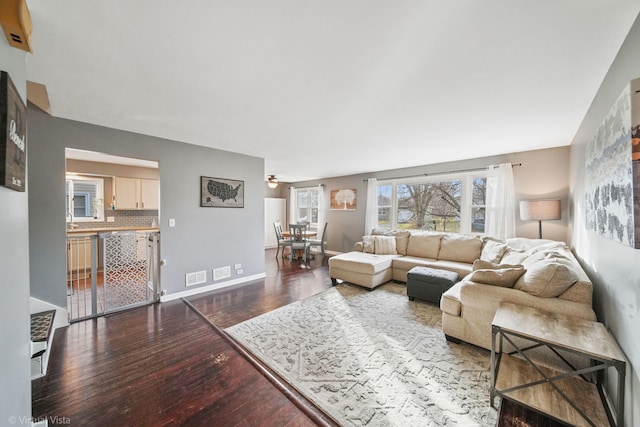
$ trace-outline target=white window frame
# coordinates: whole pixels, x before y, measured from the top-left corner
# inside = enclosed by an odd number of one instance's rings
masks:
[[[486,171],[474,171],[470,172],[462,172],[447,174],[428,175],[419,177],[397,178],[386,180],[379,180],[377,186],[392,185],[392,194],[389,220],[390,230],[398,230],[397,217],[398,206],[397,187],[401,184],[426,184],[447,181],[453,181],[457,180],[461,181],[460,218],[460,233],[471,234],[482,234],[484,233],[473,232],[471,224],[472,213],[472,209],[476,207],[484,207],[484,205],[472,205],[473,180],[477,178],[486,178]]]
[[[66,212],[66,223],[75,222],[97,222],[104,221],[104,178],[66,174],[66,180],[69,184],[69,193],[64,195],[67,199],[66,203],[69,207],[69,211]],[[74,181],[88,181],[95,182],[97,186],[96,189],[96,197],[95,216],[91,217],[77,217],[73,215],[75,205],[74,198]]]
[[[296,223],[300,220],[299,216],[298,198],[298,194],[301,193],[307,192],[307,199],[311,205],[307,207],[307,216],[310,228],[317,228],[318,225],[317,222],[310,222],[310,220],[313,216],[309,210],[313,209],[312,203],[312,193],[318,193],[319,191],[318,186],[313,187],[295,188],[295,195],[294,200],[290,202],[293,203],[294,207],[293,211],[295,214],[295,218],[290,219],[292,223]],[[320,211],[319,213],[320,206],[317,206],[316,208],[318,212],[315,218],[319,218]],[[318,200],[318,198],[315,199]]]

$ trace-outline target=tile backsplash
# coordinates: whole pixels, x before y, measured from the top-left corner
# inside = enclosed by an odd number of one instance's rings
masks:
[[[77,222],[78,226],[77,229],[100,228],[105,228],[112,227],[116,228],[123,227],[151,227],[155,220],[155,224],[159,224],[158,211],[156,210],[105,210],[105,221]],[[113,217],[115,222],[107,222],[107,217]]]

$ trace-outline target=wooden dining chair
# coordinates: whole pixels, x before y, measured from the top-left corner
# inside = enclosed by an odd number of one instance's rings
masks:
[[[309,258],[309,254],[310,244],[308,239],[306,235],[307,226],[302,224],[290,224],[289,227],[290,236],[291,252],[291,260],[293,261],[297,251],[302,250],[303,252],[303,261],[306,262]]]
[[[326,233],[328,223],[325,222],[322,233],[320,239],[309,239],[310,247],[319,246],[321,250],[322,256],[325,256]]]
[[[281,223],[278,221],[274,221],[274,227],[275,231],[277,240],[277,251],[275,256],[277,257],[281,246],[282,248],[282,256],[284,259],[285,253],[285,247],[291,247],[291,243],[290,239],[285,239],[283,235],[283,231]]]

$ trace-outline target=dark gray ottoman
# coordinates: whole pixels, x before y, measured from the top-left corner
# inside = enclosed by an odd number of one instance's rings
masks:
[[[450,271],[424,267],[415,267],[407,272],[407,294],[410,300],[417,298],[436,303],[439,303],[443,293],[460,280],[457,273]]]

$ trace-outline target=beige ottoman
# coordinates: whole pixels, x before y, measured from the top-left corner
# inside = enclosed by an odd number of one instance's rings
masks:
[[[379,255],[354,251],[335,256],[330,258],[328,262],[329,266],[329,274],[334,285],[338,279],[347,282],[355,284],[372,289],[391,280],[392,276],[391,264],[393,259],[402,255]]]

